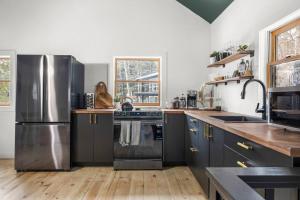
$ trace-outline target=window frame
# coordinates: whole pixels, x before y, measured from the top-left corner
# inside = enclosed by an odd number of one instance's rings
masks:
[[[277,61],[276,54],[276,46],[277,48],[276,40],[276,36],[293,28],[299,25],[300,25],[300,18],[293,20],[290,22],[274,30],[270,33],[270,46],[269,61],[267,65],[267,75],[266,73],[267,88],[270,88],[271,86],[271,67],[275,65],[291,62],[296,60],[300,60],[300,54],[289,56],[285,58],[278,60]]]
[[[0,102],[0,111],[13,111],[15,108],[15,91],[16,69],[16,52],[13,50],[0,50],[0,56],[9,56],[11,60],[10,63],[10,79],[8,80],[0,80],[0,82],[8,82],[10,83],[9,88],[10,95],[9,98],[9,103],[7,104],[1,104]]]
[[[160,107],[161,105],[161,98],[162,100],[161,93],[161,87],[162,89],[161,82],[162,84],[161,75],[161,70],[162,58],[160,57],[131,57],[122,56],[118,57],[114,57],[114,97],[116,97],[117,85],[117,83],[157,83],[158,85],[158,103],[133,103],[134,106],[141,107]],[[158,63],[158,78],[160,78],[156,81],[150,80],[142,80],[144,81],[138,80],[118,80],[117,77],[117,61],[120,60],[128,60],[147,61],[157,61]]]

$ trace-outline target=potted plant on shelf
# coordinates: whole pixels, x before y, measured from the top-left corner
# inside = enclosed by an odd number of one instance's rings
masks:
[[[219,52],[215,51],[211,53],[210,56],[210,64],[212,64],[216,62],[217,60],[218,53]]]

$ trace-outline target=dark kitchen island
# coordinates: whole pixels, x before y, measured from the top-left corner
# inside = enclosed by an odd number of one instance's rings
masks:
[[[300,177],[300,168],[265,167],[243,168],[227,168],[208,168],[206,173],[210,180],[210,200],[219,200],[223,199],[230,200],[252,200],[275,199],[274,192],[274,188],[291,188],[297,190],[298,188],[298,197],[294,197],[299,200]],[[255,190],[259,188],[265,189],[265,199]]]

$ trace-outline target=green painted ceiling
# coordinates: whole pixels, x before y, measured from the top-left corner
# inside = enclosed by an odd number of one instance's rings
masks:
[[[204,19],[210,23],[212,23],[233,1],[234,0],[176,0],[185,6]]]

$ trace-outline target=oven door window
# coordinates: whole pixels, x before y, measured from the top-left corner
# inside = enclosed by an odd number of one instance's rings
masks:
[[[158,159],[162,158],[162,125],[154,123],[144,123],[142,122],[141,124],[139,144],[133,145],[130,144],[126,146],[120,144],[121,125],[119,124],[115,124],[114,127],[114,158],[117,159]]]
[[[298,128],[300,128],[300,91],[296,92],[285,92],[271,93],[270,100],[270,107],[271,105],[270,114],[270,119],[272,123],[273,123],[290,126]]]

